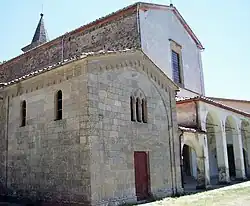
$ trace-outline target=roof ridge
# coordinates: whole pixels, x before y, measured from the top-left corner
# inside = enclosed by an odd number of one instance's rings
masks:
[[[123,7],[123,8],[116,11],[103,16],[103,17],[98,18],[92,21],[77,28],[63,34],[51,40],[41,44],[36,47],[31,49],[25,53],[23,53],[17,56],[5,61],[5,62],[0,65],[0,70],[1,68],[1,66],[5,65],[19,58],[20,58],[30,52],[33,51],[38,48],[47,44],[48,46],[53,43],[54,43],[62,38],[66,35],[75,33],[82,29],[84,29],[89,26],[91,26],[97,24],[101,21],[107,19],[105,18],[112,17],[114,15],[119,14],[120,12],[128,10],[136,6],[140,3],[143,3],[141,2],[136,2],[136,3],[128,5],[129,6]]]
[[[29,73],[24,75],[20,77],[7,82],[4,82],[0,83],[1,88],[14,84],[28,78],[30,78],[34,76],[36,76],[47,71],[51,70],[69,63],[74,61],[77,60],[83,59],[87,57],[94,56],[111,54],[122,53],[131,52],[135,52],[139,50],[137,49],[125,49],[121,50],[110,50],[104,51],[106,50],[100,50],[96,52],[84,52],[79,55],[76,55],[68,59],[64,59],[64,60],[51,65],[45,67]]]

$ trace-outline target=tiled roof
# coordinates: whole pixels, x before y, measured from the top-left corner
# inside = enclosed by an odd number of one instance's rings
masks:
[[[177,9],[173,6],[173,7],[165,5],[156,4],[143,2],[137,2],[135,3],[130,5],[111,13],[105,16],[99,18],[89,23],[71,31],[64,34],[52,40],[37,46],[43,46],[48,45],[46,46],[53,45],[56,41],[60,41],[67,33],[67,35],[76,33],[94,25],[97,25],[102,22],[107,20],[108,18],[131,9],[135,8],[140,5],[151,6],[160,6],[174,10],[173,11],[173,12],[176,16],[185,29],[195,42],[198,47],[198,48],[203,49],[205,49],[204,48],[201,43],[197,37],[188,25],[182,16]],[[22,54],[6,61],[5,62],[4,64],[8,63],[17,59],[26,54]],[[29,46],[28,44],[27,48]]]
[[[134,52],[137,50],[135,49],[126,49],[122,50],[112,51],[107,51],[101,50],[97,52],[93,52],[83,53],[80,55],[75,56],[69,59],[64,59],[64,61],[62,61],[44,68],[37,71],[35,71],[20,77],[8,82],[4,82],[0,83],[0,88],[7,87],[5,86],[11,85],[26,79],[33,77],[50,70],[54,69],[72,62],[92,56],[105,55],[122,53],[129,52]]]
[[[238,99],[225,98],[213,97],[206,97],[208,98],[217,101],[215,100],[222,101],[226,101],[239,102],[246,103],[250,103],[250,100]]]
[[[204,96],[187,97],[178,97],[177,95],[176,99],[176,103],[179,104],[180,104],[192,101],[202,101],[224,109],[229,110],[242,115],[245,116],[250,117],[250,113],[248,113],[239,109],[234,108],[229,106],[213,100],[208,98]]]
[[[182,97],[176,96],[175,100],[176,98],[176,102],[181,102],[182,101],[195,99],[199,97],[200,96],[190,97]]]

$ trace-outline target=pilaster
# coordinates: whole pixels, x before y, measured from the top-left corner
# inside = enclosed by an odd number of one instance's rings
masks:
[[[239,179],[246,179],[245,168],[244,161],[243,150],[242,137],[240,129],[240,126],[236,125],[238,126],[234,129],[237,131],[233,132],[233,142],[234,154],[235,162],[236,178]]]
[[[198,137],[199,141],[203,148],[203,156],[201,157],[197,157],[197,189],[205,188],[209,188],[210,186],[210,175],[209,162],[208,149],[207,142],[207,138],[206,134],[198,134]]]
[[[220,135],[216,135],[216,147],[217,157],[218,173],[219,177],[218,175],[219,181],[218,179],[219,184],[226,184],[230,183],[229,168],[228,159],[227,148],[226,133],[224,124],[221,121],[221,126],[222,132],[220,137]]]

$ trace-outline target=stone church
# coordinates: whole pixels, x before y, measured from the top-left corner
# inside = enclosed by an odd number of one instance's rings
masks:
[[[129,6],[49,41],[47,35],[42,14],[33,38],[30,44],[22,48],[22,54],[0,65],[0,110],[1,114],[0,125],[1,142],[0,159],[1,194],[18,197],[25,197],[41,201],[47,205],[114,205],[180,194],[194,185],[198,188],[209,188],[219,183],[224,184],[232,183],[236,180],[245,180],[250,174],[250,101],[206,97],[201,56],[204,47],[177,9],[172,5],[160,5],[140,2]]]
[[[178,136],[178,129],[175,97],[179,87],[157,64],[144,49],[145,45],[149,49],[148,41],[141,39],[149,32],[144,29],[151,29],[145,24],[152,23],[144,15],[164,15],[175,19],[178,28],[185,30],[175,8],[170,6],[141,3],[136,3],[57,38],[52,41],[48,41],[44,23],[44,16],[42,14],[31,43],[22,49],[24,53],[0,65],[1,91],[1,144],[0,163],[1,193],[13,196],[29,198],[53,205],[60,204],[71,205],[75,204],[90,205],[116,205],[128,202],[134,202],[150,198],[158,198],[182,193],[180,158],[180,144]],[[166,38],[167,43],[178,51],[179,45],[172,39]]]

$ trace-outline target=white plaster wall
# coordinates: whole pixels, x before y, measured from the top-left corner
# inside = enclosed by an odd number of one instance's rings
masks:
[[[214,148],[211,150],[209,150],[209,162],[210,172],[210,176],[213,177],[218,176],[218,169],[217,164],[216,153],[216,149]]]
[[[231,115],[238,125],[240,125],[241,121],[244,120],[250,122],[250,118],[237,113],[229,110],[227,110],[217,106],[203,102],[200,101],[199,104],[199,113],[201,124],[203,130],[206,130],[206,117],[208,113],[208,112],[212,112],[212,113],[217,115],[218,119],[220,120],[222,124],[225,124],[226,118]]]
[[[191,174],[196,180],[197,176],[197,167],[196,154],[194,150],[194,149],[191,148],[191,150],[190,155],[191,153],[190,158],[191,158],[190,162],[191,164],[189,165],[193,165],[191,167]]]
[[[187,90],[183,88],[180,88],[180,90],[177,94],[177,96],[182,97],[194,97],[198,96],[198,94],[191,91]]]
[[[204,87],[203,74],[201,60],[200,55],[200,51],[195,43],[191,38],[174,14],[171,10],[161,9],[150,9],[146,11],[140,10],[139,15],[140,22],[141,42],[143,51],[153,60],[155,64],[159,67],[172,79],[172,73],[171,56],[170,43],[169,39],[173,40],[182,46],[182,58],[184,78],[184,87],[190,90],[194,91],[198,93],[204,94]]]

